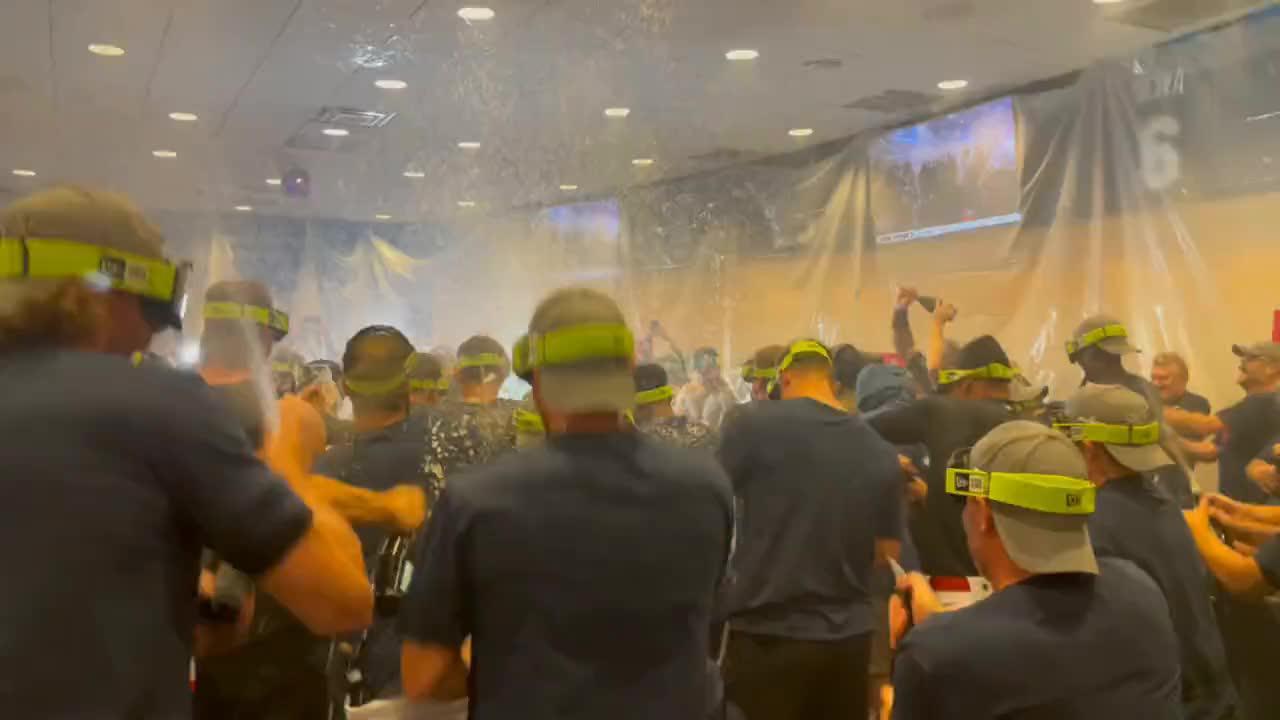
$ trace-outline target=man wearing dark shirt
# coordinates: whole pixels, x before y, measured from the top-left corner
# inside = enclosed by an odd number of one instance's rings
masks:
[[[1182,700],[1188,720],[1222,720],[1233,717],[1237,701],[1209,594],[1205,568],[1179,509],[1173,501],[1157,489],[1149,473],[1170,463],[1159,443],[1160,422],[1141,396],[1118,385],[1088,385],[1078,391],[1065,403],[1067,422],[1056,425],[1080,445],[1089,468],[1089,479],[1098,487],[1096,512],[1088,519],[1095,552],[1100,556],[1116,556],[1134,563],[1154,579],[1166,599],[1178,641],[1182,672]]]
[[[350,444],[334,446],[318,460],[316,470],[355,487],[402,498],[403,517],[368,518],[377,522],[358,529],[367,568],[378,568],[380,549],[392,533],[409,534],[416,530],[426,516],[426,494],[430,479],[421,471],[424,436],[420,424],[410,417],[410,379],[415,349],[403,334],[391,327],[373,325],[358,332],[347,344],[343,357],[344,386],[352,402],[354,438]],[[354,666],[359,672],[360,682],[351,689],[350,702],[354,705],[400,696],[399,652],[400,642],[394,627],[394,610],[389,604],[404,588],[374,587],[379,594],[379,616],[360,641]]]
[[[1220,426],[1217,438],[1221,449],[1219,461],[1220,491],[1233,499],[1258,504],[1272,502],[1269,493],[1248,478],[1247,469],[1250,463],[1264,453],[1280,434],[1280,354],[1280,343],[1263,342],[1248,346],[1233,345],[1233,352],[1241,359],[1237,382],[1246,393],[1246,398],[1219,412]]]
[[[446,485],[450,476],[469,466],[489,462],[516,447],[515,413],[519,404],[501,399],[497,396],[512,367],[500,342],[486,336],[474,336],[460,344],[455,379],[461,398],[446,400],[426,413],[426,451],[423,469],[432,476],[432,496],[438,495]]]
[[[256,577],[257,583],[317,632],[347,631],[367,623],[373,606],[353,532],[325,503],[301,499],[290,486],[256,459],[241,427],[196,376],[153,366],[132,367],[128,359],[165,326],[180,327],[184,269],[164,260],[160,233],[123,197],[73,187],[58,187],[20,200],[0,214],[0,258],[24,258],[17,264],[0,261],[0,393],[5,399],[0,416],[0,464],[8,474],[0,494],[0,555],[7,591],[0,605],[0,708],[31,718],[182,718],[190,716],[189,662],[192,655],[200,550],[208,546]]]
[[[923,503],[912,507],[909,520],[912,539],[920,557],[922,571],[931,576],[975,576],[977,569],[969,555],[958,505],[947,497],[945,491],[946,465],[952,454],[960,449],[969,447],[990,430],[1011,417],[1007,404],[1013,372],[1008,356],[993,337],[982,336],[966,344],[952,359],[955,366],[939,372],[939,381],[947,390],[947,394],[930,396],[878,414],[869,420],[871,427],[892,444],[900,446],[921,443],[927,448],[929,462],[925,479],[929,489]]]
[[[1027,720],[1050,717],[1059,720],[1174,720],[1180,718],[1175,638],[1165,601],[1151,579],[1129,561],[1094,556],[1087,524],[1096,491],[1085,479],[1085,461],[1066,438],[1041,424],[1020,420],[998,426],[968,452],[960,454],[948,479],[947,492],[964,500],[964,526],[973,556],[995,594],[966,608],[944,613],[926,578],[914,573],[903,578],[892,604],[893,626],[899,640],[894,677],[894,720]]]
[[[632,407],[634,341],[615,302],[595,290],[571,289],[552,293],[536,310],[528,328],[534,397],[549,432],[546,443],[471,470],[446,487],[432,514],[401,615],[403,683],[411,699],[469,693],[473,720],[580,720],[704,717],[711,692],[707,668],[712,602],[724,573],[733,527],[733,502],[728,482],[709,454],[664,446],[634,431],[621,414]],[[469,674],[459,648],[470,635],[473,660]]]
[[[725,614],[731,627],[725,670],[726,695],[750,720],[852,718],[865,715],[870,636],[873,628],[869,591],[873,565],[898,556],[904,484],[895,450],[840,404],[833,391],[831,356],[822,344],[806,340],[792,345],[778,370],[783,400],[763,403],[728,428],[719,453],[740,504],[739,537]]]

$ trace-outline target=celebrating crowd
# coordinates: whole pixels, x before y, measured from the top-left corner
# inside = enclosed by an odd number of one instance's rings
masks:
[[[449,354],[419,351],[399,328],[370,325],[349,338],[340,359],[301,358],[285,350],[290,320],[261,281],[218,281],[204,291],[200,366],[183,371],[145,353],[155,333],[182,327],[189,267],[166,259],[161,234],[123,197],[65,186],[23,197],[0,214],[0,514],[0,559],[8,590],[0,604],[0,705],[16,718],[407,718],[861,720],[868,718],[1280,718],[1280,692],[1270,674],[1280,656],[1280,624],[1270,600],[1280,583],[1280,343],[1235,345],[1244,399],[1217,414],[1190,390],[1187,362],[1169,352],[1155,357],[1150,381],[1127,371],[1122,359],[1136,351],[1121,318],[1085,317],[1064,348],[1084,382],[1060,402],[1027,381],[996,338],[946,339],[956,308],[904,288],[895,309],[893,354],[786,337],[753,353],[740,369],[751,400],[739,404],[713,348],[695,351],[692,366],[653,360],[652,336],[636,339],[617,303],[599,291],[567,287],[543,298],[512,348],[478,334]],[[918,302],[931,312],[928,348],[916,349],[907,314]],[[1192,479],[1194,464],[1218,462],[1220,493],[1203,492]],[[520,402],[499,397],[512,373],[533,388]]]

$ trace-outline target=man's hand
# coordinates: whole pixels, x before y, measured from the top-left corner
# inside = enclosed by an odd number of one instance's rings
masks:
[[[1246,474],[1249,479],[1270,495],[1280,495],[1280,473],[1274,465],[1267,461],[1259,459],[1253,459],[1247,467]]]
[[[1193,537],[1204,534],[1213,535],[1213,529],[1211,523],[1213,495],[1205,494],[1194,509],[1182,511]]]
[[[1272,509],[1241,503],[1221,495],[1212,495],[1204,497],[1196,512],[1207,506],[1206,512],[1208,516],[1221,524],[1239,538],[1253,545],[1258,545],[1267,538],[1280,533],[1280,522],[1260,511]]]
[[[917,288],[907,287],[901,287],[898,291],[896,302],[896,307],[900,309],[906,309],[919,298],[919,294]]]
[[[427,511],[425,493],[421,487],[410,485],[400,485],[381,493],[394,522],[395,529],[403,533],[410,533],[418,529],[425,522]]]
[[[940,301],[938,306],[934,313],[935,324],[942,326],[948,324],[954,320],[958,313],[957,307],[948,302]]]
[[[897,580],[895,593],[890,599],[889,607],[890,619],[890,636],[891,646],[896,648],[911,626],[920,624],[933,615],[945,611],[925,576],[919,573],[909,573]],[[911,613],[909,617],[902,597],[909,592],[911,602]]]
[[[906,484],[906,494],[909,501],[917,504],[925,502],[928,492],[928,487],[922,478],[922,474],[909,457],[899,454],[898,459]]]

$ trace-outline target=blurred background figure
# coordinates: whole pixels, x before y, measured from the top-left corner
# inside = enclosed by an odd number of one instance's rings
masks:
[[[674,389],[668,384],[666,372],[660,364],[647,364],[637,366],[634,373],[636,395],[634,415],[637,428],[661,441],[680,447],[713,449],[718,443],[717,434],[706,426],[683,416],[676,415],[673,408]]]
[[[680,391],[675,400],[675,412],[716,431],[720,428],[726,412],[737,404],[737,400],[722,374],[718,353],[714,348],[704,347],[694,351],[692,361],[694,376]]]
[[[444,399],[450,384],[443,364],[439,358],[433,354],[420,352],[415,354],[415,359],[409,372],[410,394],[411,405],[415,408],[427,408],[439,405]]]

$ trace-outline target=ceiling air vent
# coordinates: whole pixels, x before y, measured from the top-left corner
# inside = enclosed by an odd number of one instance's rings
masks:
[[[386,126],[397,114],[393,112],[383,112],[343,107],[322,107],[311,122],[322,123],[327,125],[351,128],[380,128]]]
[[[915,111],[927,108],[939,99],[938,95],[906,90],[887,90],[878,94],[861,98],[841,106],[847,109],[853,109],[892,114]]]
[[[1172,32],[1209,24],[1217,20],[1231,17],[1268,4],[1257,0],[1152,0],[1140,4],[1119,6],[1107,14],[1108,20],[1164,32]]]

